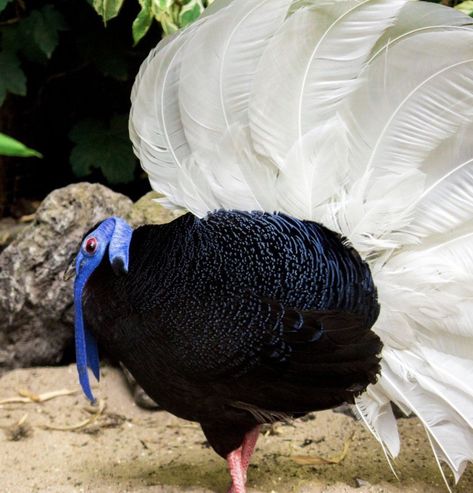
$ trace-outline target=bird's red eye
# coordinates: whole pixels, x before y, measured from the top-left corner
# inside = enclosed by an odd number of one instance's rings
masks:
[[[85,244],[84,248],[87,254],[92,254],[96,251],[97,247],[97,240],[93,237],[89,237],[91,238],[88,238]]]

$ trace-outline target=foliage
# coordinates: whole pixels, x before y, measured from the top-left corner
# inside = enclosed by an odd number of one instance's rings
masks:
[[[211,0],[79,0],[72,2],[65,0],[0,0],[0,106],[9,101],[14,107],[14,114],[6,117],[13,122],[6,127],[0,114],[0,128],[7,133],[13,133],[32,143],[45,155],[44,164],[53,170],[52,174],[69,181],[68,174],[53,162],[70,161],[72,173],[79,178],[91,175],[95,180],[102,178],[110,184],[128,183],[136,179],[137,162],[133,155],[125,124],[129,108],[129,96],[135,75],[142,60],[161,37],[156,20],[161,24],[164,33],[171,33],[196,19]],[[150,30],[155,32],[147,40],[143,39]],[[15,100],[10,95],[24,97]]]
[[[11,0],[0,0],[0,12],[2,11]]]
[[[27,147],[23,144],[15,139],[4,134],[0,132],[0,155],[8,156],[27,157],[42,157],[40,153],[34,150]]]
[[[473,0],[466,0],[456,6],[455,8],[459,10],[472,17],[473,17]]]
[[[19,95],[26,96],[26,78],[24,73],[20,66],[20,61],[14,52],[8,51],[2,51],[0,54],[0,106],[4,101],[8,92]]]
[[[75,125],[69,135],[70,139],[76,144],[71,154],[70,161],[75,174],[79,177],[88,176],[94,168],[100,168],[107,180],[111,183],[120,183],[132,181],[134,176],[135,160],[128,136],[127,118],[122,116],[114,116],[109,125],[93,119],[84,120]]]
[[[21,164],[20,160],[2,159],[0,178],[0,210],[15,200],[15,195],[41,198],[52,189],[86,176],[90,179],[110,184],[131,183],[126,190],[120,184],[113,187],[132,196],[140,195],[150,187],[140,173],[127,134],[126,126],[131,88],[140,64],[162,35],[157,22],[149,27],[149,35],[134,48],[130,26],[139,13],[140,4],[130,1],[121,6],[119,19],[108,20],[106,26],[97,14],[90,0],[0,0],[0,130],[3,134],[14,135],[40,151],[44,156],[42,163]],[[104,9],[103,16],[114,16],[113,10]],[[4,155],[12,156],[15,152],[5,151]],[[104,4],[104,8],[111,5],[110,1]],[[11,187],[5,192],[5,186]],[[69,161],[71,166],[64,166]]]
[[[124,0],[93,0],[92,3],[95,9],[99,15],[101,15],[105,22],[117,16],[123,4]]]
[[[133,39],[136,45],[146,33],[152,24],[154,18],[160,23],[165,34],[170,34],[189,24],[199,17],[207,5],[209,5],[214,0],[138,0],[141,10],[135,19],[132,26]],[[105,22],[117,16],[125,0],[93,0],[93,4],[96,10],[102,17]]]
[[[51,5],[46,5],[38,9],[34,9],[12,28],[2,30],[2,50],[0,54],[0,72],[2,76],[0,80],[0,106],[4,101],[7,92],[20,95],[26,95],[26,77],[20,65],[19,54],[23,55],[28,59],[34,62],[44,63],[50,58],[58,43],[59,32],[67,29],[64,19],[60,13]],[[2,1],[6,7],[5,0]]]

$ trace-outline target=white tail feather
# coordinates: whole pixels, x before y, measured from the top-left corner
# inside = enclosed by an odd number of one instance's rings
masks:
[[[367,410],[361,402],[361,397],[355,404],[356,413],[380,445],[382,449],[389,466],[393,474],[397,480],[400,480],[398,475],[395,470],[392,460],[395,455],[392,454],[389,448],[384,439],[379,436],[377,429],[372,426],[372,422],[371,420],[374,416],[370,415]],[[397,436],[398,438],[397,427],[394,421]],[[399,442],[399,439],[396,440]]]
[[[248,118],[246,109],[257,67],[268,38],[282,25],[292,0],[271,0],[270,6],[268,0],[241,0],[230,4],[217,15],[209,18],[208,29],[198,31],[192,42],[186,45],[183,60],[181,75],[183,82],[179,88],[179,101],[184,128],[191,148],[195,150],[210,147],[236,122],[246,123]]]
[[[290,150],[304,135],[333,117],[343,99],[357,87],[357,76],[367,59],[380,34],[394,22],[394,17],[406,1],[400,0],[366,0],[359,3],[351,1],[334,2],[319,6],[317,2],[294,13],[268,44],[261,60],[249,106],[250,126],[255,147],[258,152],[269,157],[279,166],[283,166],[283,160]],[[351,49],[345,49],[348,42]]]

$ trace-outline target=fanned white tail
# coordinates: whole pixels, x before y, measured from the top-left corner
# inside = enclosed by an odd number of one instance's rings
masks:
[[[408,413],[415,413],[425,427],[438,457],[449,465],[458,481],[468,461],[473,461],[473,31],[470,18],[454,10],[428,3],[399,0],[338,1],[334,0],[229,0],[216,2],[208,13],[191,27],[162,42],[143,65],[133,91],[130,131],[136,152],[155,189],[165,194],[168,205],[185,208],[200,216],[219,208],[250,210],[282,211],[300,218],[315,220],[346,236],[369,263],[380,295],[381,313],[375,329],[384,342],[381,378],[357,402],[366,424],[394,457],[401,446],[390,401]]]

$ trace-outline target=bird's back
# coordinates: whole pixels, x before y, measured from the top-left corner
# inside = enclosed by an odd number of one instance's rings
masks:
[[[131,243],[129,273],[122,278],[116,277],[105,262],[94,274],[87,285],[86,316],[93,332],[135,375],[144,388],[160,403],[180,416],[202,422],[207,420],[223,407],[243,406],[266,411],[268,415],[282,413],[297,415],[349,401],[375,379],[378,368],[379,338],[369,331],[379,312],[375,289],[368,267],[343,238],[315,223],[296,220],[283,215],[219,211],[202,220],[188,214],[164,226],[144,226],[134,231]]]

